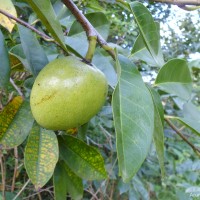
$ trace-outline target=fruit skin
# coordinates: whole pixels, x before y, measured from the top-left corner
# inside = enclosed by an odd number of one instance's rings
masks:
[[[34,117],[38,124],[47,129],[54,130],[65,130],[73,128],[78,127],[89,121],[93,116],[97,114],[103,105],[105,101],[107,94],[108,86],[107,81],[103,73],[98,69],[94,66],[90,66],[82,62],[76,58],[72,56],[67,56],[69,57],[59,58],[51,62],[44,67],[40,72],[35,81],[32,89],[30,98],[30,102],[32,113]]]

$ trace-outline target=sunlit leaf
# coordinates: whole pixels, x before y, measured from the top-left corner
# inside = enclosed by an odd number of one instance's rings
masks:
[[[188,65],[186,61],[182,59],[171,59],[173,60],[169,60],[160,70],[155,81],[155,85],[157,86],[161,89],[165,91],[174,95],[176,95],[186,100],[190,98],[192,90],[192,82],[191,75],[189,70]]]
[[[15,110],[11,109],[11,105],[9,103],[8,105],[10,110],[7,110],[4,114],[4,109],[0,117],[6,118],[12,118],[12,122],[11,120],[6,130],[4,134],[3,132],[3,136],[0,142],[3,148],[12,148],[16,146],[18,146],[25,140],[28,135],[31,128],[33,124],[34,119],[31,112],[30,108],[30,104],[29,101],[25,100],[21,103],[22,99],[21,97],[15,97],[19,99],[15,99],[11,102],[12,106],[17,107],[18,107],[17,111],[17,113]],[[7,126],[5,122],[3,122],[4,126]],[[15,102],[15,105],[12,104]],[[18,108],[19,103],[20,105]],[[15,111],[12,113],[10,112]],[[7,108],[6,106],[5,110]],[[15,114],[14,115],[14,116],[11,115]]]
[[[28,141],[25,150],[25,167],[29,177],[34,185],[38,189],[44,186],[48,181],[51,177],[54,171],[55,166],[58,160],[58,144],[56,136],[54,132],[52,131],[43,129],[35,123],[32,129],[28,138]]]
[[[4,37],[0,29],[0,56],[1,60],[0,65],[0,88],[6,88],[7,85],[9,81],[10,77],[10,64],[8,52],[4,39]]]
[[[56,17],[55,13],[51,4],[50,0],[40,1],[42,0],[27,0],[27,1],[42,22],[43,24],[51,34],[56,41],[60,44],[65,51],[67,51],[64,40],[64,36],[61,25],[60,24]]]
[[[78,175],[80,177],[87,180],[93,180],[102,179],[106,178],[106,172],[104,166],[104,161],[102,157],[98,151],[93,147],[89,146],[80,140],[71,136],[64,136],[61,138],[60,136],[59,140],[60,156],[66,163],[74,173]]]
[[[118,156],[119,172],[125,182],[128,182],[137,172],[141,166],[147,155],[151,144],[153,135],[154,127],[154,107],[151,96],[143,81],[141,76],[135,66],[130,60],[123,56],[119,56],[117,60],[117,66],[119,73],[119,79],[113,95],[112,104],[114,117],[114,121],[116,133],[117,154]]]
[[[151,14],[148,10],[142,3],[136,1],[130,4],[130,9],[131,9],[140,32],[141,37],[142,35],[143,42],[150,53],[154,60],[157,64],[157,66],[161,67],[164,63],[163,56],[160,45],[160,36],[158,28],[156,24],[153,19],[152,15]]]
[[[3,10],[12,15],[15,17],[17,17],[17,14],[14,6],[11,0],[0,0],[0,9]],[[0,14],[0,25],[1,25],[6,28],[9,32],[12,32],[13,28],[14,27],[16,22],[15,21],[10,19],[4,15],[2,14]]]
[[[154,132],[153,137],[159,162],[162,176],[163,178],[165,175],[164,158],[164,112],[160,97],[158,93],[152,88],[149,87],[149,90],[152,96],[152,97],[154,104]]]
[[[148,65],[153,66],[157,66],[157,62],[156,61],[147,48],[143,39],[142,35],[140,33],[139,35],[136,39],[132,49],[131,52],[130,58],[133,58],[135,60],[141,60],[147,63]],[[160,29],[159,24],[155,22],[157,29],[159,35],[159,31]],[[161,49],[159,50],[161,55],[162,57]],[[160,45],[159,48],[161,48]],[[161,62],[164,63],[164,61]],[[159,67],[161,67],[160,65]]]
[[[24,53],[25,54],[32,72],[34,76],[38,76],[37,75],[40,71],[48,62],[47,56],[46,55],[43,49],[39,43],[36,37],[31,30],[21,25],[18,25],[19,29],[19,32],[22,45]]]
[[[6,107],[5,106],[2,112],[0,114],[0,139],[1,141],[3,137],[7,130],[8,130],[9,126],[11,123],[18,110],[21,105],[23,101],[22,97],[20,96],[18,96],[14,98],[13,99]]]

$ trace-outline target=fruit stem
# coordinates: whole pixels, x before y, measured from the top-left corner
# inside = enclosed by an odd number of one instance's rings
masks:
[[[71,12],[77,20],[81,25],[85,31],[87,35],[89,41],[90,41],[90,37],[97,37],[97,41],[102,48],[109,53],[114,60],[116,60],[114,49],[110,47],[104,39],[92,25],[88,20],[82,13],[78,8],[73,1],[74,0],[62,0],[62,1]]]
[[[87,53],[85,57],[85,58],[87,62],[91,62],[95,51],[97,40],[97,36],[90,36],[88,37],[89,43],[89,45]]]

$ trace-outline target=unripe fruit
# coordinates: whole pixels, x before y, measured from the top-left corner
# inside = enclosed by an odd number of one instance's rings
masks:
[[[44,67],[41,71],[37,77],[35,81],[31,92],[30,103],[32,112],[35,119],[41,126],[47,129],[56,130],[65,130],[73,128],[78,127],[89,121],[93,116],[99,112],[105,101],[107,93],[108,87],[106,79],[104,75],[100,70],[93,66],[90,66],[82,62],[73,56],[69,56],[64,58],[59,58],[51,62]]]

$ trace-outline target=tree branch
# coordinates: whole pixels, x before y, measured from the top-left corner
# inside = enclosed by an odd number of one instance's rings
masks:
[[[45,40],[55,42],[54,39],[43,33],[39,31],[35,28],[26,22],[18,18],[17,18],[9,13],[1,9],[0,8],[0,13],[6,16],[10,19],[11,19],[24,26],[30,29],[35,32],[39,35]]]
[[[47,35],[42,32],[41,32],[26,22],[18,18],[17,18],[9,13],[1,9],[0,8],[0,13],[4,15],[10,19],[11,19],[22,25],[38,34],[38,35],[46,41],[52,42],[59,46],[59,47],[65,51],[67,50],[63,49],[63,47],[52,38],[51,37]]]
[[[101,47],[107,51],[112,57],[115,61],[115,54],[114,50],[110,47],[104,39],[96,30],[88,20],[82,13],[74,3],[72,0],[62,0],[62,1],[75,17],[77,20],[81,25],[85,31],[87,35],[88,38],[93,37],[97,37],[97,41]]]
[[[157,2],[170,4],[179,5],[177,6],[184,5],[198,5],[196,6],[200,5],[200,0],[153,0],[153,2]]]
[[[178,130],[178,128],[170,121],[171,120],[165,117],[165,120],[170,127],[185,141],[193,150],[193,151],[199,155],[200,155],[200,149],[196,147],[182,134],[180,130]]]

